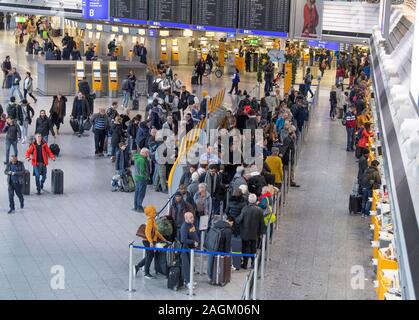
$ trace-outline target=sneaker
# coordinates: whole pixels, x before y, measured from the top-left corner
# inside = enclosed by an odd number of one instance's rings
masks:
[[[143,207],[139,207],[137,210],[138,212],[143,213],[144,213],[144,208]]]
[[[39,188],[37,191],[37,195],[41,195],[41,190]]]
[[[8,214],[13,214],[15,210],[16,209],[10,209],[8,212]]]
[[[138,272],[140,269],[136,264],[133,268],[134,274],[136,276],[137,276]]]
[[[21,203],[20,206],[21,209],[24,209],[24,203]]]
[[[148,273],[144,273],[144,277],[147,279],[157,279],[155,277]]]
[[[189,284],[186,284],[187,289],[190,290],[191,288],[191,283],[187,283]],[[196,285],[192,285],[192,289],[196,289]]]
[[[247,265],[242,264],[241,267],[241,269],[247,270],[248,266],[247,268]]]

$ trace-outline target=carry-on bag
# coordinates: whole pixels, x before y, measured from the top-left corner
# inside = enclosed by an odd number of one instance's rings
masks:
[[[79,124],[77,120],[75,119],[71,119],[70,121],[70,125],[72,129],[75,133],[78,133],[79,131]]]
[[[177,266],[173,266],[175,267],[169,267],[168,274],[167,286],[169,289],[177,291],[178,289],[182,287],[181,267]]]
[[[55,194],[63,194],[64,192],[64,174],[62,170],[58,169],[54,169],[53,171],[52,169],[51,187],[52,193]]]
[[[214,256],[212,279],[212,284],[215,285],[225,286],[226,284],[230,282],[231,278],[231,257],[229,256],[216,256],[215,258]]]
[[[361,195],[351,194],[349,198],[349,213],[352,214],[356,214],[361,212],[362,206],[362,197]]]
[[[30,195],[30,181],[31,175],[29,171],[30,170],[25,170],[24,175],[24,183],[22,187],[22,191],[23,195]]]
[[[50,147],[51,152],[57,157],[59,156],[60,152],[60,148],[58,144],[51,144]]]

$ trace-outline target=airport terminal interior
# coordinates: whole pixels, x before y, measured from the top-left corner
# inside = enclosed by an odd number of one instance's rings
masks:
[[[31,1],[0,1],[0,61],[1,65],[0,114],[0,300],[178,300],[416,300],[419,295],[419,29],[415,24],[419,9],[415,0],[340,1],[318,0],[101,0]]]

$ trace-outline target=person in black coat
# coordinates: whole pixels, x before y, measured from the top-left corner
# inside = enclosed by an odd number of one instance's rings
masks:
[[[115,157],[117,149],[120,143],[123,142],[124,138],[124,132],[123,127],[121,121],[121,117],[117,116],[114,121],[114,122],[112,126],[112,137],[111,141],[112,151],[112,160],[114,163],[116,159]]]
[[[203,58],[202,58],[196,63],[195,68],[198,77],[198,81],[199,85],[202,85],[202,82],[203,76],[205,72],[206,68],[206,64]]]
[[[71,118],[77,120],[77,121],[79,125],[79,131],[78,135],[80,138],[83,132],[83,121],[89,117],[89,107],[88,103],[86,99],[80,91],[77,96],[74,98],[72,111],[71,116]]]
[[[40,117],[36,120],[36,127],[35,132],[41,134],[42,138],[43,136],[43,141],[48,142],[49,133],[51,133],[53,137],[55,137],[55,133],[53,129],[53,125],[50,119],[46,116],[46,111],[41,109],[40,113]]]
[[[13,155],[8,163],[4,172],[7,176],[8,187],[9,203],[10,210],[7,212],[10,214],[14,212],[15,210],[14,194],[16,193],[17,197],[19,198],[21,210],[24,208],[24,198],[22,192],[22,185],[24,184],[24,180],[25,168],[22,162],[17,160],[17,156]]]
[[[219,221],[211,228],[215,228],[221,230],[221,235],[219,243],[216,249],[217,252],[221,252],[230,253],[231,251],[231,239],[233,234],[232,229],[235,223],[235,219],[231,216],[225,221]],[[214,261],[215,257],[212,255],[208,255],[208,261],[207,272],[209,281],[212,281],[213,275],[213,271]]]
[[[236,189],[233,193],[230,200],[228,205],[226,211],[227,216],[232,216],[236,218],[240,215],[242,210],[246,205],[247,204],[240,189]]]
[[[60,93],[59,93],[53,97],[53,101],[50,110],[50,116],[52,123],[56,126],[57,130],[57,134],[59,134],[60,125],[64,123],[64,119],[66,115],[66,108],[67,98]]]
[[[264,220],[263,210],[256,204],[257,200],[257,196],[253,193],[249,195],[249,204],[243,208],[239,217],[237,217],[236,222],[240,227],[240,233],[242,240],[242,252],[249,254],[255,254],[257,249],[257,243],[261,236],[266,232],[266,228]],[[247,269],[248,263],[248,257],[243,257],[243,263],[241,267],[244,269]],[[254,263],[254,258],[252,258],[252,267]]]
[[[124,142],[120,142],[118,146],[118,149],[116,153],[116,164],[115,168],[117,173],[122,176],[123,175],[124,175],[130,166],[129,159],[130,161],[129,152],[127,146]]]
[[[254,193],[257,197],[261,196],[263,187],[267,185],[265,178],[261,174],[261,173],[256,170],[251,173],[250,179],[249,177],[248,182],[248,188],[250,193]]]
[[[91,89],[89,84],[85,77],[80,81],[78,85],[79,87],[79,92],[81,92],[85,97],[88,103],[89,107],[89,115],[93,114],[94,107],[93,102],[93,98],[91,94]]]

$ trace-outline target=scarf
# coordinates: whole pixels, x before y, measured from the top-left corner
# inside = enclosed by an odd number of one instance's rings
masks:
[[[216,192],[216,188],[217,184],[218,175],[217,173],[214,177],[214,183],[212,183],[212,177],[210,173],[207,173],[206,177],[205,178],[205,184],[206,182],[208,192],[212,195]]]

